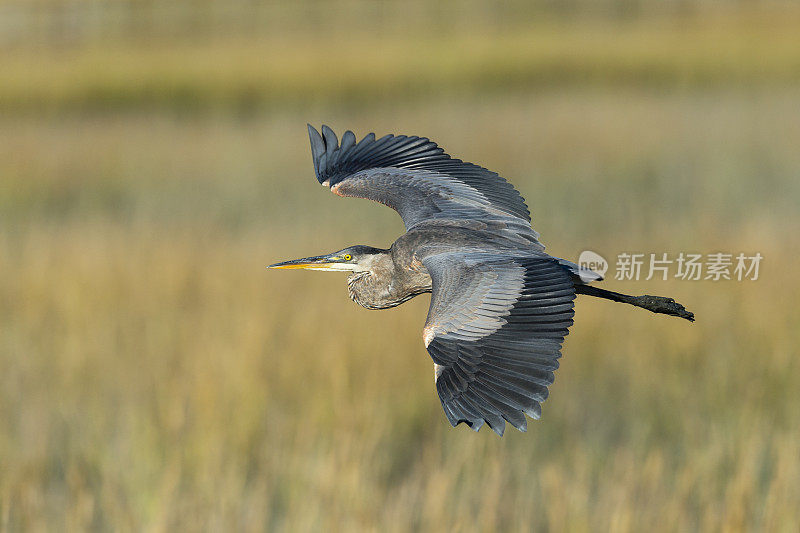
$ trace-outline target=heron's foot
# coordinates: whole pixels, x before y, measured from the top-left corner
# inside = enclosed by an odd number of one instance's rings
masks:
[[[672,298],[647,295],[633,297],[637,301],[631,303],[655,313],[665,314],[682,318],[694,322],[694,314],[686,309],[683,305],[677,302]]]

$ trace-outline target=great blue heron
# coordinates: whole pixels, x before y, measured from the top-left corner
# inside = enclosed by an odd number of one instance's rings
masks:
[[[318,181],[339,196],[373,199],[398,211],[408,231],[386,249],[357,245],[329,254],[272,264],[269,268],[349,271],[348,286],[350,298],[368,309],[392,308],[422,293],[433,293],[422,339],[434,363],[435,385],[447,418],[454,427],[463,421],[477,432],[484,423],[502,436],[506,420],[522,432],[527,429],[526,415],[537,420],[558,366],[561,346],[572,322],[575,294],[587,294],[694,321],[693,314],[672,299],[655,296],[629,296],[588,285],[603,277],[566,260],[548,255],[531,225],[530,213],[521,195],[502,176],[481,167],[451,157],[427,137],[388,135],[378,139],[371,133],[357,142],[353,132],[345,131],[340,145],[333,130],[322,125],[322,134],[308,125],[313,161]]]

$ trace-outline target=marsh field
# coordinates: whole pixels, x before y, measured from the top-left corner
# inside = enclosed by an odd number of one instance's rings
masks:
[[[80,1],[67,4],[0,3],[1,35],[0,68],[0,531],[207,531],[643,531],[796,531],[800,516],[800,289],[796,268],[800,245],[800,11],[789,2],[685,3],[665,9],[654,2],[602,3],[583,16],[544,2],[536,8],[470,5],[451,21],[446,6],[310,2],[285,14],[275,4],[248,23],[248,2],[193,18],[176,8],[168,25],[153,4],[117,3],[122,13],[138,13],[126,27],[114,11],[81,11]],[[758,281],[616,281],[612,270],[603,286],[620,292],[671,295],[697,314],[695,324],[581,296],[544,414],[523,435],[509,426],[504,437],[449,426],[434,390],[432,363],[420,338],[429,300],[426,294],[391,311],[369,312],[348,301],[344,274],[266,271],[265,265],[360,243],[386,247],[404,230],[398,215],[378,204],[333,196],[314,181],[305,123],[357,132],[420,134],[437,141],[451,154],[497,171],[521,191],[549,253],[573,260],[587,248],[613,260],[620,252],[763,254]]]

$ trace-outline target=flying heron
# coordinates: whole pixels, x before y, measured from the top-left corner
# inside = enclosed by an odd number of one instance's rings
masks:
[[[338,196],[371,199],[397,210],[408,230],[387,249],[356,245],[329,254],[276,263],[268,268],[347,271],[349,298],[367,309],[390,309],[424,292],[432,294],[422,339],[434,363],[435,386],[447,419],[453,427],[463,422],[477,432],[485,423],[501,436],[507,421],[522,432],[527,429],[526,415],[537,420],[558,366],[562,343],[572,323],[575,294],[590,295],[693,321],[694,315],[672,299],[658,296],[629,296],[589,285],[603,277],[574,263],[545,253],[537,232],[532,229],[528,206],[515,188],[495,172],[451,157],[427,137],[387,135],[379,139],[372,133],[357,141],[353,132],[345,131],[340,144],[334,131],[323,125],[320,132],[308,125],[316,178]]]

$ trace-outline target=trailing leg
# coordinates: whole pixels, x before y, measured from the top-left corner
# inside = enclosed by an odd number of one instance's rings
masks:
[[[614,292],[588,285],[580,284],[576,284],[575,288],[576,294],[585,294],[617,302],[625,303],[657,313],[680,317],[690,321],[694,321],[694,314],[685,309],[685,307],[671,298],[647,295],[637,296],[632,296]]]

